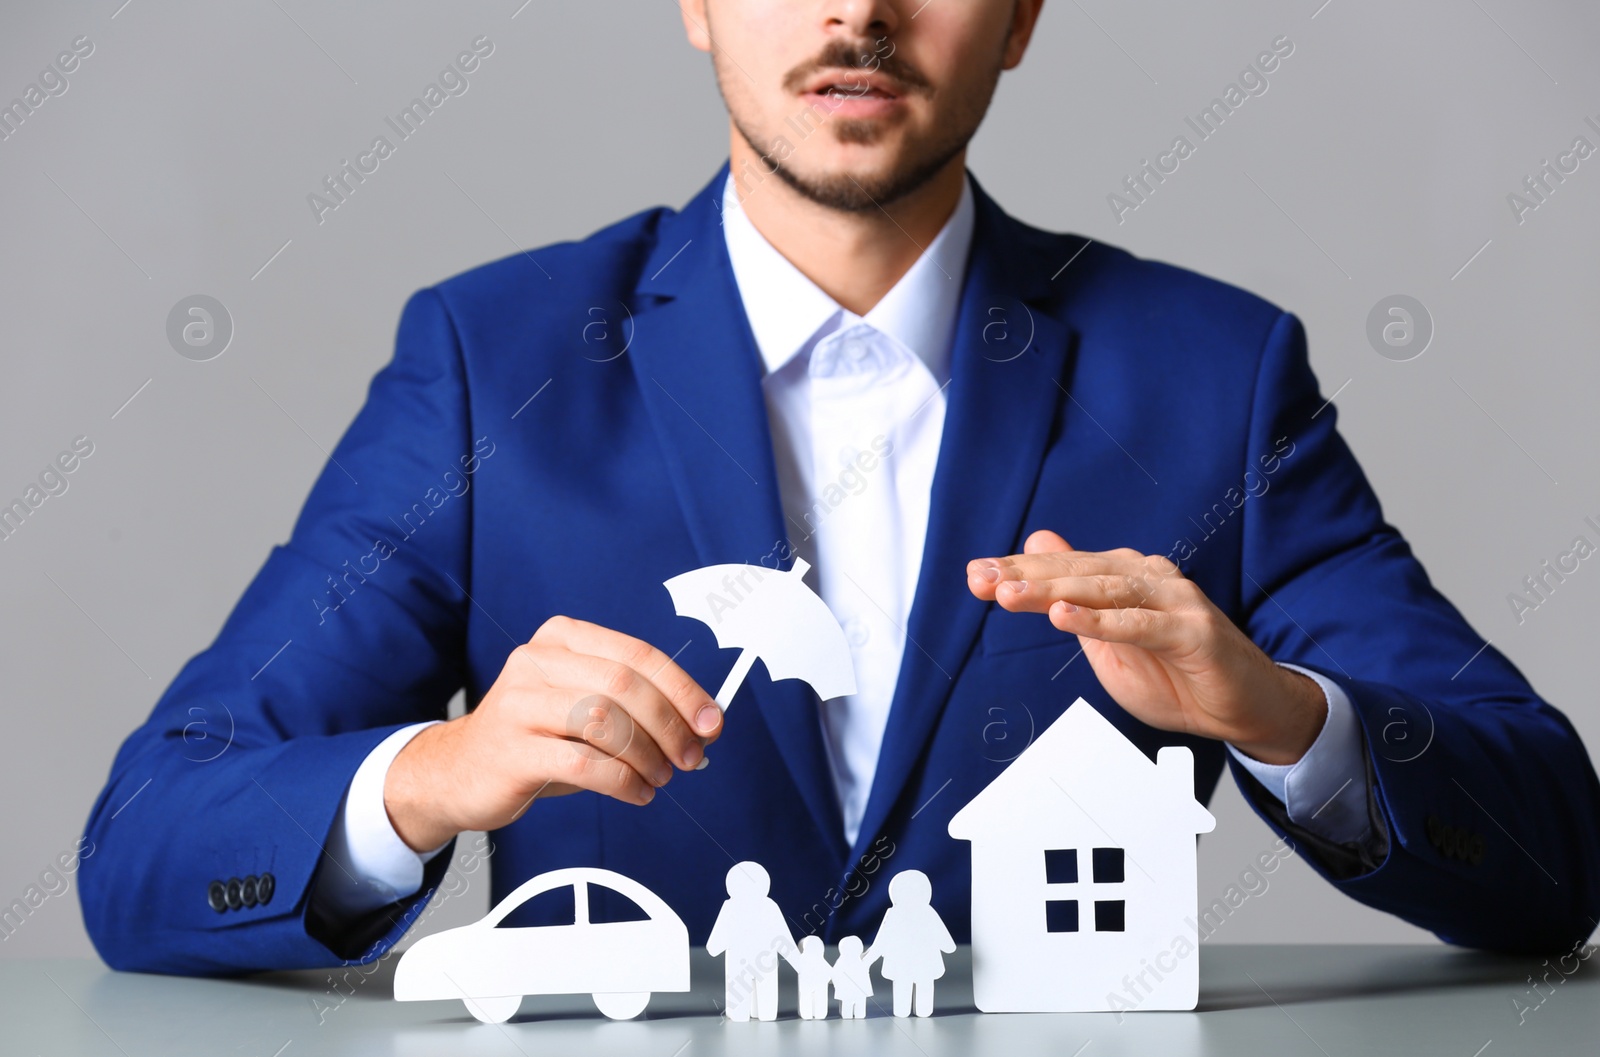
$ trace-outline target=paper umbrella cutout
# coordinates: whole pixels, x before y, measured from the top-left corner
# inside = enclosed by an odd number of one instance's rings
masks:
[[[740,647],[742,651],[714,699],[724,712],[759,655],[773,680],[797,678],[809,683],[823,701],[857,692],[850,649],[842,628],[825,602],[802,579],[811,566],[797,555],[790,571],[781,571],[748,564],[718,564],[684,572],[665,581],[678,615],[700,620],[711,628],[720,648]]]

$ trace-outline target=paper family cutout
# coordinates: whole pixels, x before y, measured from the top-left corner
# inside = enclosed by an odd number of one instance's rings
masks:
[[[810,684],[822,700],[854,694],[857,689],[849,646],[843,630],[826,603],[802,579],[811,566],[797,555],[789,572],[745,564],[719,564],[692,570],[664,581],[678,615],[700,620],[711,628],[721,649],[737,647],[742,651],[715,698],[724,713],[758,656],[764,661],[771,680],[798,678]]]
[[[796,944],[781,910],[769,896],[770,879],[763,866],[749,861],[736,864],[726,876],[727,898],[719,912],[705,947],[709,954],[725,958],[725,1014],[731,1021],[773,1020],[777,1017],[779,961],[788,962],[797,975],[799,1016],[803,1019],[825,1019],[828,1015],[830,986],[846,1020],[864,1018],[867,998],[873,994],[870,965],[882,958],[881,975],[892,983],[895,1016],[927,1016],[933,1012],[934,981],[944,974],[943,954],[955,952],[956,944],[931,904],[931,883],[924,873],[912,869],[896,874],[889,884],[890,907],[870,948],[864,949],[859,936],[842,937],[836,962],[828,964],[821,939],[810,935]]]
[[[1194,798],[1194,754],[1184,746],[1162,747],[1154,762],[1081,697],[948,822],[949,836],[972,843],[971,916],[974,1002],[982,1012],[1060,1012],[1194,1009],[1198,1003],[1198,948],[1188,937],[1197,909],[1197,834],[1213,831],[1216,819]],[[497,1024],[512,1017],[524,995],[590,993],[602,1014],[618,1020],[643,1013],[652,993],[689,990],[689,944],[685,924],[663,900],[633,879],[604,869],[570,868],[544,873],[522,884],[478,923],[421,938],[400,960],[394,982],[397,1001],[460,999],[476,1019]],[[726,874],[726,897],[706,943],[708,953],[725,958],[725,1014],[730,1021],[775,1020],[781,959],[797,973],[800,1017],[826,1019],[831,989],[844,1019],[864,1018],[874,962],[892,986],[895,1016],[931,1015],[935,984],[956,944],[931,903],[931,882],[917,869],[897,872],[887,888],[891,903],[870,948],[854,935],[842,938],[832,965],[815,935],[795,942],[761,865],[742,861]],[[728,563],[696,569],[664,581],[678,613],[707,623],[720,646],[742,651],[715,698],[724,712],[759,655],[772,679],[802,678],[824,699],[856,693],[851,655],[842,629],[824,601],[802,582],[809,565],[797,556],[789,572]],[[572,925],[497,928],[507,915],[534,896],[571,886],[576,910]],[[589,887],[603,887],[636,903],[644,920],[591,923]]]

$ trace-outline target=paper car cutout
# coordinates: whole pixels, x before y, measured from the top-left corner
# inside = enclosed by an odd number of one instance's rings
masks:
[[[689,940],[685,924],[663,900],[635,880],[605,869],[579,867],[556,870],[534,877],[517,888],[478,922],[422,938],[403,954],[394,977],[394,998],[399,1001],[460,1000],[477,1020],[499,1024],[514,1016],[524,995],[591,993],[600,1012],[611,1019],[629,1019],[643,1012],[653,992],[684,992],[690,989]],[[574,924],[519,927],[497,927],[511,912],[538,895],[564,887],[573,888]],[[606,888],[631,900],[646,914],[645,920],[595,923],[589,919],[589,886]]]

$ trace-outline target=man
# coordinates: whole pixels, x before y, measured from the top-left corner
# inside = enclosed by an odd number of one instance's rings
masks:
[[[1039,232],[1004,214],[965,169],[965,151],[1002,71],[1020,63],[1043,0],[684,0],[688,40],[711,57],[731,119],[731,161],[681,212],[655,208],[577,242],[517,255],[416,293],[402,315],[395,354],[313,490],[288,545],[275,549],[211,647],[190,662],[121,751],[91,818],[81,894],[90,935],[113,967],[189,973],[231,972],[380,957],[419,915],[463,830],[493,830],[493,897],[543,870],[579,864],[620,869],[661,893],[704,943],[731,863],[760,861],[784,912],[827,940],[872,932],[887,906],[882,877],[915,868],[932,878],[933,905],[959,941],[969,935],[968,849],[945,834],[947,819],[1081,693],[1147,752],[1178,743],[1196,751],[1196,795],[1208,799],[1226,761],[1254,809],[1344,893],[1468,946],[1554,952],[1587,936],[1600,912],[1600,784],[1573,727],[1435,591],[1371,493],[1311,375],[1299,320],[1241,290],[1076,237]],[[803,683],[752,672],[725,718],[709,696],[733,662],[701,625],[674,614],[662,581],[697,565],[731,562],[787,568],[798,555],[848,633],[859,692],[820,704]],[[235,731],[223,754],[185,752],[190,725],[227,710]],[[464,686],[470,712],[444,723],[447,699]]]

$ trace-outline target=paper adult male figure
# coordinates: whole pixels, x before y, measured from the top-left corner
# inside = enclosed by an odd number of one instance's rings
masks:
[[[736,864],[726,875],[727,900],[723,903],[708,938],[706,949],[712,956],[725,955],[725,1015],[732,1021],[775,1020],[777,1015],[778,983],[778,960],[780,956],[799,972],[799,955],[789,928],[777,903],[768,897],[770,878],[766,870],[757,863],[747,861]]]

